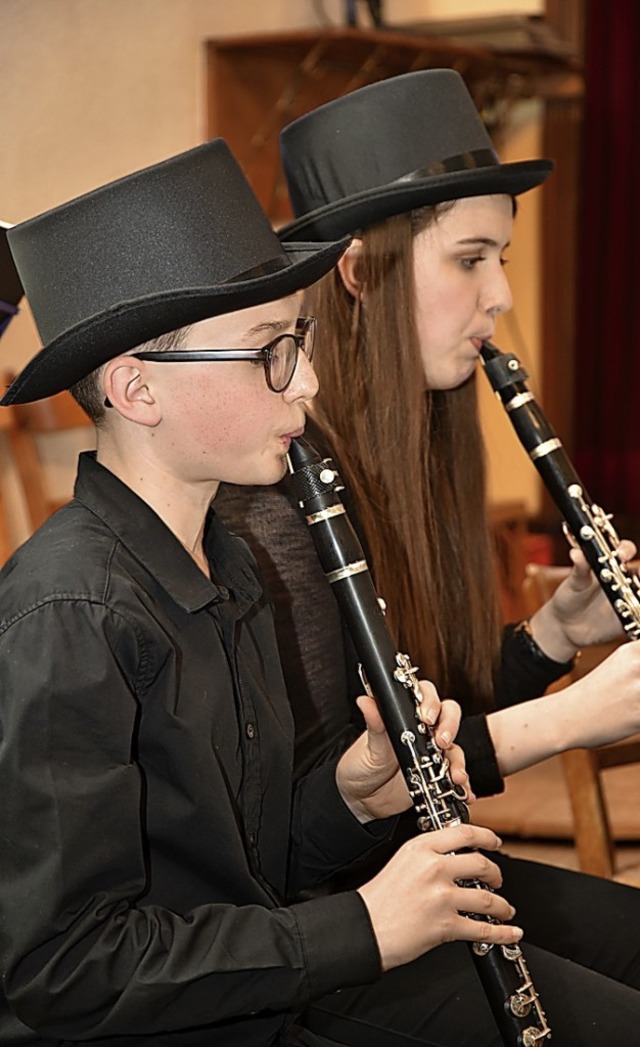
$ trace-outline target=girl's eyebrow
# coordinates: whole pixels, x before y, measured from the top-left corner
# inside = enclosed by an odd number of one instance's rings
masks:
[[[497,248],[503,250],[510,246],[510,241],[508,241],[501,247],[499,243],[492,238],[478,236],[476,237],[463,238],[457,241],[458,245],[471,246],[478,245]]]

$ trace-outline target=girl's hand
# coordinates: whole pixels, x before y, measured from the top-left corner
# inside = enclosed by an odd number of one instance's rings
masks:
[[[591,570],[582,551],[572,547],[570,554],[573,566],[567,577],[543,607],[532,616],[530,624],[532,634],[538,645],[548,657],[560,662],[571,660],[580,648],[599,643],[606,643],[623,636],[623,630],[619,620]],[[636,547],[630,540],[622,540],[618,548],[618,556],[621,563],[626,564],[636,555]]]

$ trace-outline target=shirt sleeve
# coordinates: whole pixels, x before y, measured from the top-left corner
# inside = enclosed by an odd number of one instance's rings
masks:
[[[519,625],[510,624],[506,627],[503,634],[500,669],[495,691],[496,708],[502,708],[541,696],[551,684],[571,670],[574,661],[564,662],[557,662],[546,656],[526,630]]]
[[[212,888],[212,901],[184,911],[148,901],[149,874],[145,826],[145,773],[136,756],[136,726],[140,713],[131,666],[144,665],[145,651],[135,630],[111,611],[90,600],[79,610],[78,601],[52,600],[11,623],[0,636],[0,774],[2,858],[0,865],[0,911],[3,987],[9,1007],[25,1025],[64,1041],[175,1030],[249,1017],[255,1020],[304,1006],[314,996],[373,979],[380,973],[380,961],[366,907],[356,892],[308,901],[289,907],[248,904]]]
[[[361,824],[344,803],[336,786],[335,760],[313,771],[298,783],[294,799],[292,826],[292,861],[289,877],[290,889],[294,892],[311,883],[320,882],[359,859],[364,857],[379,845],[390,840],[398,821],[395,817]]]
[[[488,728],[486,714],[463,717],[456,741],[464,749],[467,770],[473,792],[478,798],[497,794],[504,791],[504,780],[500,772],[494,747]]]
[[[525,630],[515,625],[508,625],[503,632],[500,667],[495,689],[496,708],[503,708],[541,696],[550,685],[570,670],[573,662],[559,663],[546,656]],[[499,770],[495,750],[490,736],[486,715],[463,718],[457,740],[465,752],[467,769],[474,793],[479,797],[493,795],[504,791],[504,781]]]

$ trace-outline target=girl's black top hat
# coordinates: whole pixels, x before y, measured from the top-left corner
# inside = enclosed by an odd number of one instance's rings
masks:
[[[8,230],[8,242],[44,346],[12,383],[0,403],[4,405],[33,401],[66,389],[113,357],[159,335],[200,320],[286,297],[316,281],[334,266],[348,242],[281,244],[226,143],[217,138],[189,151],[108,184]]]
[[[326,240],[354,233],[389,217],[429,204],[487,194],[517,195],[541,183],[552,172],[552,161],[541,159],[501,164],[462,77],[454,70],[442,69],[413,72],[379,81],[323,105],[286,126],[281,133],[281,154],[295,219],[279,233],[284,240]]]

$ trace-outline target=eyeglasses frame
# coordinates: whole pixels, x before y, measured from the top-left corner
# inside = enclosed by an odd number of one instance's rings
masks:
[[[288,388],[295,374],[299,352],[304,352],[308,360],[312,360],[315,344],[316,316],[300,316],[296,322],[296,330],[292,333],[287,332],[279,335],[266,345],[258,348],[194,348],[164,352],[144,351],[130,354],[135,358],[155,362],[206,362],[262,359],[268,388],[275,393],[282,393]],[[298,351],[292,372],[284,386],[275,389],[271,377],[271,362],[275,346],[285,338],[292,338],[297,346]],[[304,349],[308,341],[311,348]]]

